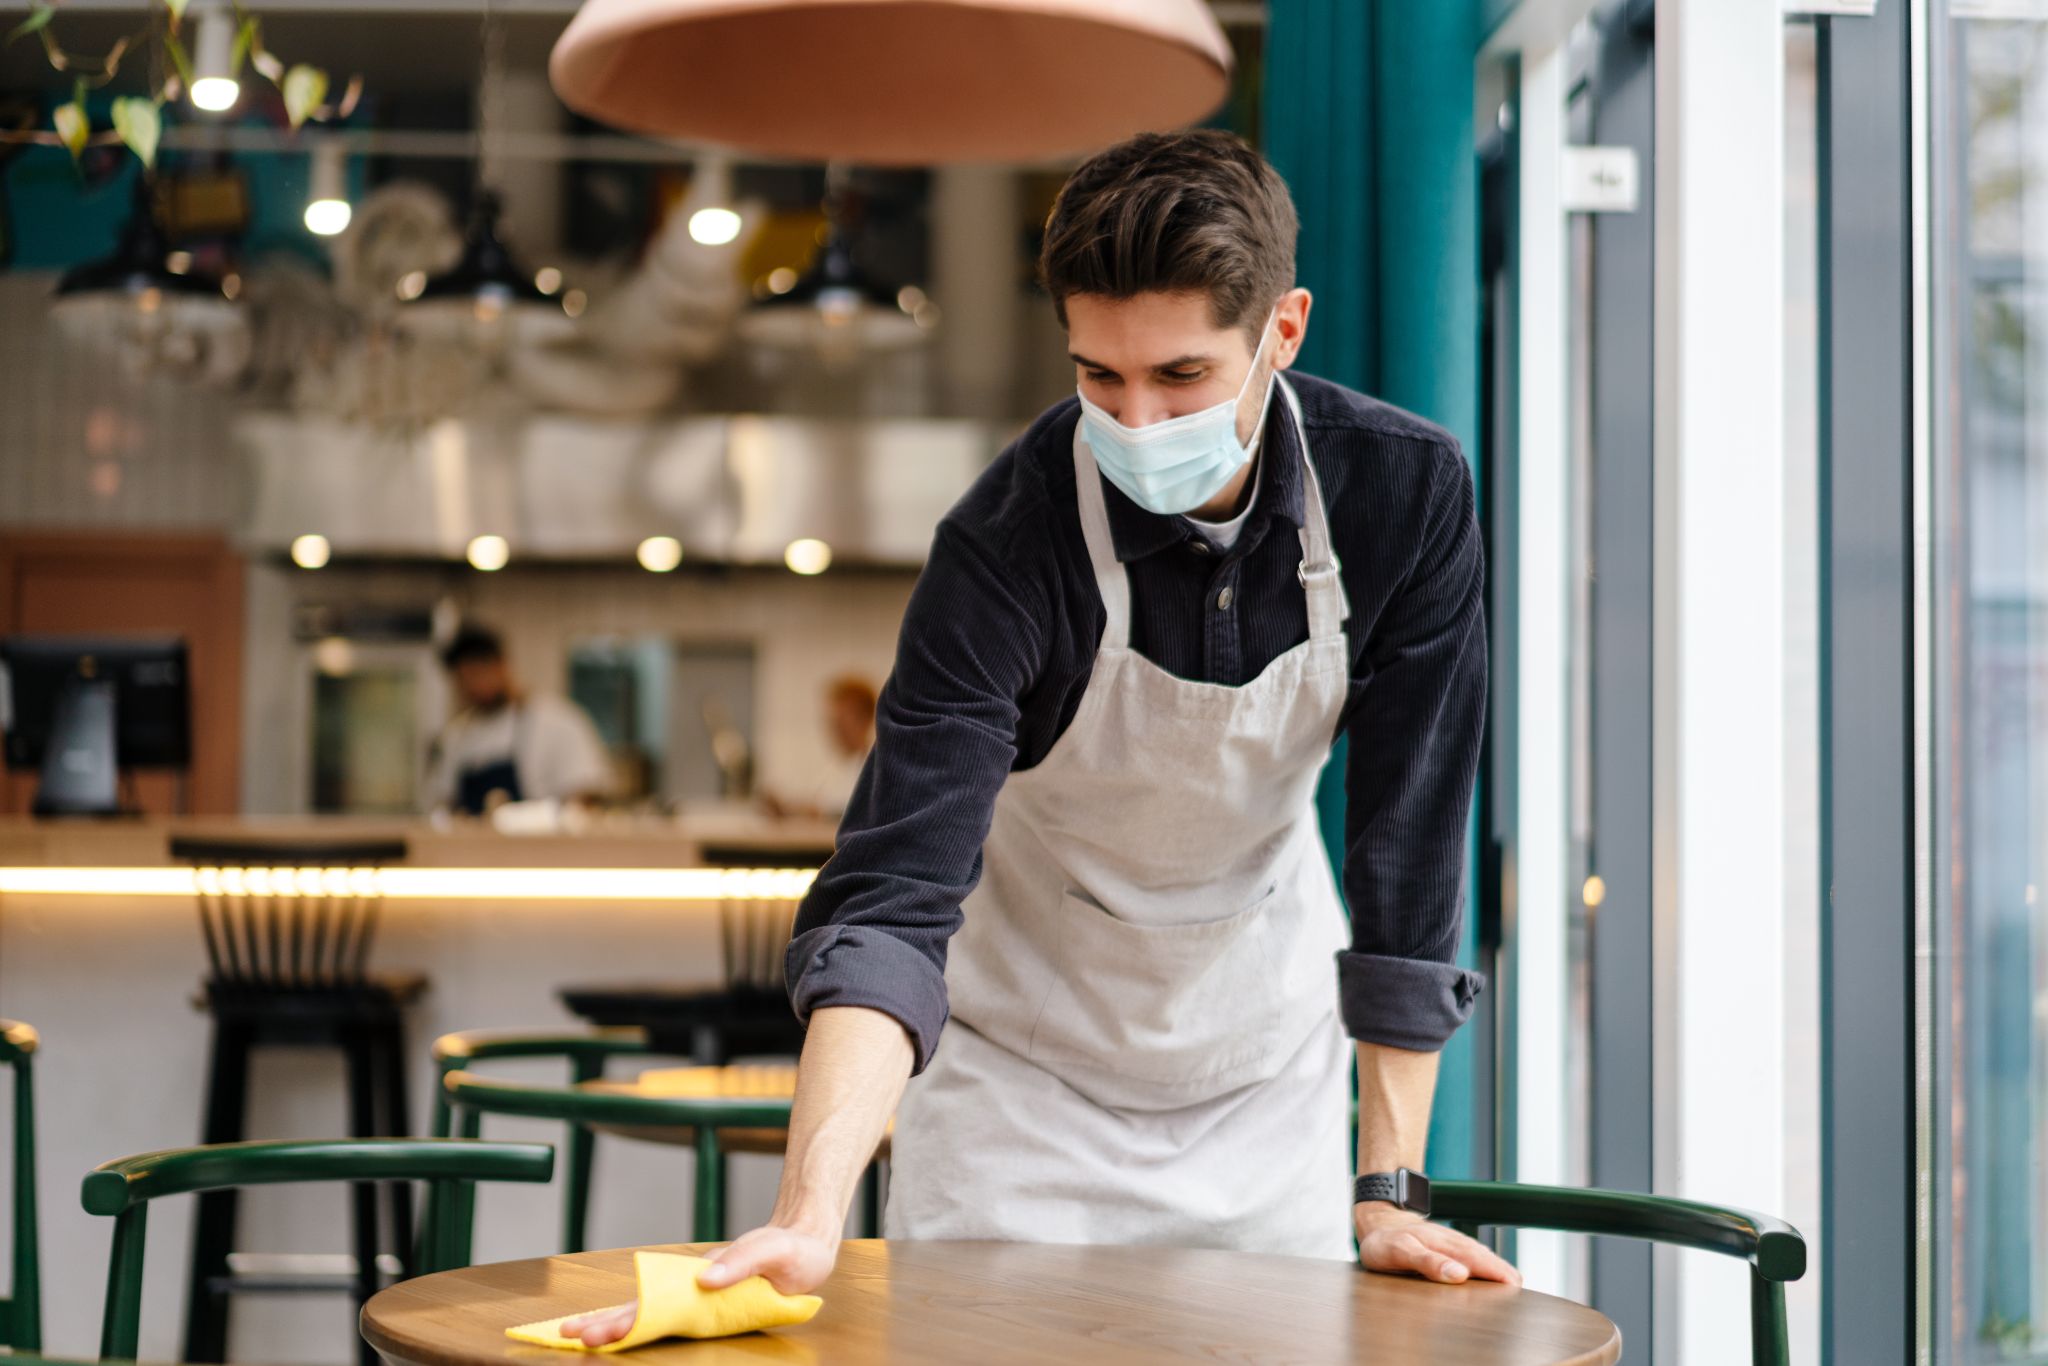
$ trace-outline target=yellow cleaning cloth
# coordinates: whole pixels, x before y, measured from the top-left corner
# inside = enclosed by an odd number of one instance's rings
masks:
[[[639,1311],[630,1329],[622,1339],[594,1349],[561,1333],[561,1324],[591,1310],[506,1329],[509,1338],[542,1346],[608,1353],[632,1348],[666,1337],[713,1338],[808,1322],[822,1306],[822,1299],[811,1295],[783,1296],[763,1277],[753,1276],[725,1288],[710,1290],[699,1287],[697,1277],[709,1263],[707,1259],[690,1255],[637,1251],[635,1259]]]

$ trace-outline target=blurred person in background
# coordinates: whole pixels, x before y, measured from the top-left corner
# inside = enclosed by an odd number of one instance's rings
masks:
[[[878,694],[874,684],[857,674],[844,674],[833,679],[826,687],[822,717],[829,741],[829,759],[818,770],[814,781],[787,793],[763,792],[761,806],[773,816],[838,819],[844,815],[874,741]]]
[[[441,652],[457,699],[457,710],[428,748],[423,798],[427,808],[481,816],[504,802],[544,800],[597,801],[612,789],[610,758],[592,722],[577,705],[563,697],[527,692],[514,678],[498,634],[480,625],[466,625]]]

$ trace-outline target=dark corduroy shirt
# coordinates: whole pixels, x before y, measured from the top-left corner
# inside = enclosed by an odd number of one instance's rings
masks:
[[[1070,398],[1047,411],[990,466],[940,524],[902,626],[894,671],[881,693],[874,747],[854,791],[835,849],[803,903],[784,967],[799,1017],[825,1006],[866,1006],[894,1015],[913,1037],[918,1071],[930,1061],[949,1013],[943,973],[947,946],[977,879],[994,803],[1009,774],[1038,764],[1076,714],[1106,622],[1078,517],[1072,444],[1079,404]],[[1333,981],[1345,1027],[1354,1038],[1416,1050],[1438,1049],[1467,1017],[1483,979],[1453,964],[1460,933],[1467,819],[1478,764],[1487,682],[1482,553],[1471,475],[1453,436],[1412,414],[1329,382],[1293,375],[1349,601],[1350,690],[1338,727],[1349,739],[1343,887],[1351,916],[1351,949],[1338,955]],[[1131,581],[1133,648],[1186,680],[1241,686],[1309,634],[1298,572],[1306,480],[1283,396],[1269,403],[1255,503],[1236,545],[1223,553],[1183,517],[1149,514],[1104,481],[1113,541]]]

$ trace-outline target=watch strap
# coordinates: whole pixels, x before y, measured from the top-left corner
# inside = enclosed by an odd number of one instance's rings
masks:
[[[1391,1172],[1375,1172],[1357,1176],[1354,1185],[1354,1203],[1384,1202],[1428,1218],[1432,1213],[1431,1190],[1428,1178],[1422,1173],[1404,1167]]]
[[[1377,1202],[1396,1203],[1398,1194],[1396,1174],[1391,1172],[1376,1172],[1357,1176],[1354,1185],[1354,1203]]]

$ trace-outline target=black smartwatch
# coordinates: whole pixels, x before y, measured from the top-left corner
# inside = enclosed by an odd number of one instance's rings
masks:
[[[1354,1203],[1385,1202],[1427,1218],[1431,1213],[1430,1181],[1424,1174],[1404,1167],[1392,1172],[1382,1172],[1359,1175],[1354,1184]]]

